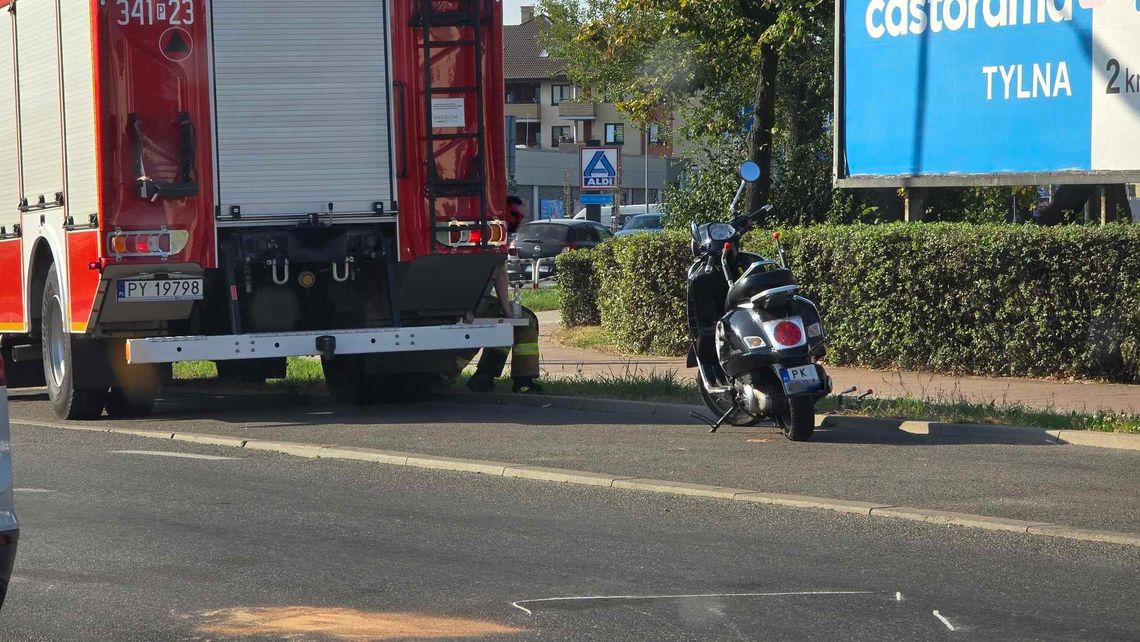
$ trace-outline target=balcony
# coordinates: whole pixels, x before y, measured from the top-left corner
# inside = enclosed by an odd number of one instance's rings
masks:
[[[590,102],[564,101],[559,104],[560,119],[569,120],[596,120],[597,107],[596,103]]]
[[[534,103],[507,103],[505,114],[514,117],[520,121],[532,121],[536,122],[540,120],[540,109],[538,104]]]

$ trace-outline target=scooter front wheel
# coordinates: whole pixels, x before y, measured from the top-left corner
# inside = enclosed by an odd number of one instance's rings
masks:
[[[750,427],[759,424],[761,419],[753,416],[742,409],[736,407],[727,399],[718,395],[714,395],[708,391],[702,378],[698,376],[698,385],[703,401],[710,410],[714,412],[717,419],[724,415],[732,409],[725,422],[735,427]]]
[[[783,434],[791,441],[809,441],[814,433],[815,425],[815,401],[811,397],[801,396],[789,399],[787,406],[777,414],[777,419],[782,429]]]

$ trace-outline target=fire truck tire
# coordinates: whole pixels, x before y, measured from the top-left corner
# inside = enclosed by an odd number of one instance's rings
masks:
[[[42,303],[42,343],[44,372],[50,400],[58,417],[73,420],[97,419],[102,413],[108,394],[108,387],[78,388],[74,385],[76,363],[73,357],[75,338],[65,325],[65,316],[56,265],[52,265],[47,274]]]
[[[215,362],[220,379],[236,381],[245,384],[263,384],[270,379],[281,379],[287,376],[287,359],[231,360]]]
[[[431,400],[435,395],[437,386],[442,380],[442,375],[427,373],[407,373],[409,374],[387,375],[374,377],[368,394],[373,395],[378,402],[396,404],[421,403]]]
[[[372,378],[365,375],[362,358],[357,356],[342,356],[329,359],[322,357],[322,365],[327,389],[337,403],[343,405],[360,405],[369,403],[368,392]]]

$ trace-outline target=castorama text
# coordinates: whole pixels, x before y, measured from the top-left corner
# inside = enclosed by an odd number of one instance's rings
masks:
[[[1073,18],[1073,0],[957,0],[873,0],[866,6],[865,23],[867,32],[872,38],[893,37],[922,34],[928,30],[934,33],[958,31],[964,29],[995,28],[1031,24],[1070,22]]]

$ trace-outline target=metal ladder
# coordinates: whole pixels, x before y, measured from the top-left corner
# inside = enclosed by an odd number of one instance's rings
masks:
[[[484,16],[480,6],[485,0],[447,0],[448,4],[458,6],[453,9],[438,11],[433,0],[419,0],[419,13],[413,19],[413,26],[422,29],[424,65],[424,94],[427,131],[426,141],[428,165],[427,187],[428,210],[431,217],[431,245],[433,254],[439,251],[438,233],[452,230],[449,224],[440,225],[437,208],[439,199],[479,196],[479,214],[478,223],[481,234],[480,248],[486,249],[489,235],[488,222],[489,209],[486,171],[487,155],[484,98]],[[432,85],[433,51],[446,48],[465,48],[471,51],[475,64],[474,84],[470,86],[436,86]],[[477,115],[474,130],[443,134],[437,133],[432,125],[434,121],[433,97],[457,94],[475,99]],[[472,139],[477,141],[477,151],[466,178],[446,179],[439,175],[436,153],[436,142]],[[456,27],[473,30],[473,37],[439,40],[432,40],[432,30],[437,27]]]

